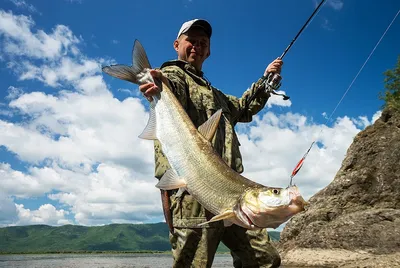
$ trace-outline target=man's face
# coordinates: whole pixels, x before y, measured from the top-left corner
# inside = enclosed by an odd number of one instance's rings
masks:
[[[207,59],[210,54],[210,40],[203,30],[199,28],[194,27],[184,34],[181,35],[174,43],[174,47],[178,55],[178,59],[186,61],[193,65],[196,69],[201,70],[203,62]]]

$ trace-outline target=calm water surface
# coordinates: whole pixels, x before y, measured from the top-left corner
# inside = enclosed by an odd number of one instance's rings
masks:
[[[138,268],[164,268],[172,266],[172,256],[168,254],[42,254],[31,254],[27,255],[0,255],[0,267],[15,268],[78,268],[82,267],[87,268],[110,268],[108,267],[117,268],[133,267]],[[217,268],[224,267],[232,267],[232,257],[228,254],[224,255],[218,255],[215,257],[213,267]]]

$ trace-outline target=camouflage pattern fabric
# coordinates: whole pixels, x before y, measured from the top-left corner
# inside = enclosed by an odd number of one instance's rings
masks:
[[[177,268],[196,267],[211,267],[219,242],[224,230],[223,228],[174,228],[174,233],[170,235],[170,241],[172,248],[172,254],[174,259],[172,267]]]
[[[233,258],[233,266],[236,268],[247,267],[245,268],[268,267],[279,267],[281,263],[280,256],[278,252],[270,242],[269,235],[265,229],[259,230],[247,230],[236,225],[234,225],[225,228],[225,231],[221,241],[231,250],[231,254]]]
[[[215,252],[220,241],[230,248],[234,261],[234,267],[278,267],[280,263],[280,256],[269,242],[269,237],[266,230],[256,231],[247,231],[243,228],[233,225],[225,228],[222,221],[210,223],[198,229],[198,224],[209,220],[213,215],[206,210],[186,192],[178,198],[175,195],[175,191],[168,191],[170,196],[170,207],[174,229],[170,237],[174,259],[174,267],[211,267]],[[249,99],[261,85],[261,79],[251,85],[241,98],[226,95],[213,86],[204,78],[202,73],[198,73],[194,67],[183,61],[176,60],[164,63],[161,67],[162,72],[168,79],[175,95],[186,111],[196,127],[200,126],[217,110],[222,109],[223,115],[212,143],[215,150],[230,167],[240,173],[243,173],[242,157],[239,149],[240,145],[234,129],[237,122],[251,122],[252,116],[261,110],[265,105],[269,97],[269,93],[262,92],[249,104]],[[154,145],[155,153],[155,177],[159,179],[170,167],[167,159],[163,153],[160,142],[155,141]],[[248,108],[243,111],[244,107]]]
[[[218,246],[221,240],[231,251],[233,259],[233,267],[237,268],[276,267],[280,266],[281,260],[278,252],[271,244],[266,230],[262,230],[250,231],[236,225],[223,228],[175,228],[173,233],[170,233],[170,241],[174,260],[173,265],[174,268],[187,267],[212,267],[212,263]]]

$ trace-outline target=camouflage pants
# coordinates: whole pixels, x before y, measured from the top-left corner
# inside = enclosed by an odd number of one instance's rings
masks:
[[[233,260],[233,265],[235,268],[244,267],[248,268],[263,267],[279,267],[281,262],[279,254],[275,248],[270,244],[270,240],[266,230],[250,231],[236,225],[219,228],[175,228],[173,233],[170,233],[170,239],[174,261],[173,267],[178,268],[195,267],[193,268],[211,267],[218,246],[221,240],[230,250]]]

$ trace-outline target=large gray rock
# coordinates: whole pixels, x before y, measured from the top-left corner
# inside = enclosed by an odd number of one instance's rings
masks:
[[[385,110],[380,118],[373,125],[368,127],[357,135],[349,149],[340,169],[330,184],[311,198],[309,208],[304,212],[293,217],[281,234],[281,242],[280,247],[283,252],[303,248],[338,249],[356,251],[360,250],[377,254],[400,252],[400,112]]]

